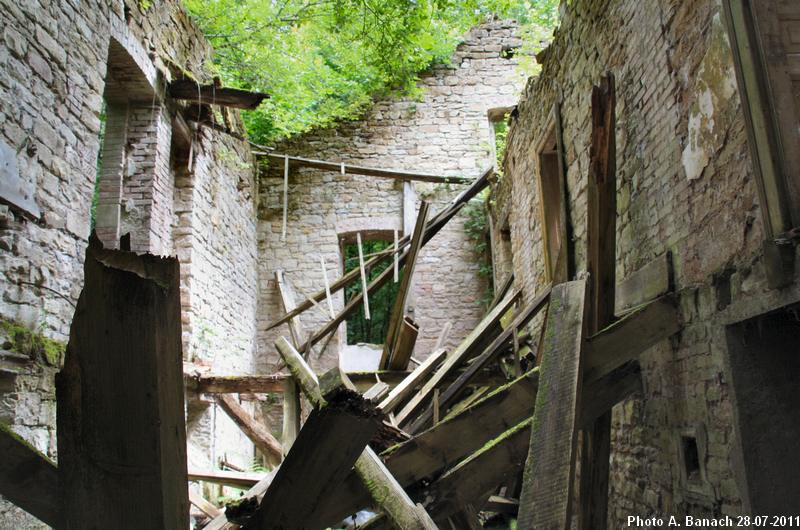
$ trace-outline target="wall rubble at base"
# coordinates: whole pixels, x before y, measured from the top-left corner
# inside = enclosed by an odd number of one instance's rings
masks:
[[[725,326],[800,299],[797,285],[781,291],[767,289],[761,250],[762,231],[761,216],[729,44],[716,0],[577,0],[568,5],[539,77],[529,80],[509,132],[504,178],[494,190],[493,224],[496,230],[509,225],[511,254],[495,239],[494,256],[506,256],[505,267],[511,267],[528,300],[545,283],[537,177],[537,157],[532,148],[542,137],[553,105],[560,93],[567,169],[568,202],[579,273],[586,267],[586,205],[591,125],[591,90],[608,71],[615,75],[617,107],[617,278],[618,282],[664,252],[672,252],[684,331],[642,355],[643,393],[614,408],[610,484],[609,528],[623,528],[629,515],[715,516],[742,513],[742,490],[736,479],[736,425],[726,360]],[[687,480],[681,445],[683,435],[696,438],[702,470],[699,479]]]

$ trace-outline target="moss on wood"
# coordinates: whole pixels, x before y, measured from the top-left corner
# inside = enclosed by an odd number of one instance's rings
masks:
[[[0,319],[0,328],[4,337],[3,349],[26,356],[38,362],[55,367],[60,367],[63,361],[66,348],[66,343],[46,337],[40,333],[30,329],[13,320]]]

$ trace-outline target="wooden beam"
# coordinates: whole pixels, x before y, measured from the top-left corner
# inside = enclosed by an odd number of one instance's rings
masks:
[[[615,82],[613,74],[609,73],[601,79],[600,85],[592,88],[592,134],[590,148],[590,168],[588,182],[587,234],[587,267],[591,282],[588,332],[592,334],[609,325],[614,320],[616,257],[616,105]],[[611,411],[596,420],[592,428],[583,430],[581,456],[579,524],[581,530],[605,530],[607,526],[608,484],[610,455]]]
[[[440,521],[461,510],[463,506],[484,501],[489,497],[498,486],[520,472],[524,464],[530,437],[530,418],[507,430],[441,476],[427,487],[422,494],[426,499],[428,511],[436,521]]]
[[[391,412],[410,395],[419,385],[423,384],[427,377],[435,370],[447,356],[446,350],[442,349],[437,349],[420,365],[391,390],[388,396],[380,403],[379,408],[381,411],[387,414]]]
[[[91,237],[84,263],[84,285],[72,324],[63,369],[56,377],[59,478],[62,494],[62,525],[66,528],[183,528],[188,520],[189,509],[186,468],[186,432],[184,414],[179,266],[177,259],[103,249],[98,239]]]
[[[174,99],[191,101],[204,104],[211,104],[233,108],[253,110],[258,107],[263,100],[269,97],[268,94],[232,88],[225,88],[214,85],[201,85],[192,79],[180,79],[168,83],[168,95]]]
[[[463,206],[489,185],[491,176],[495,173],[491,167],[468,188],[460,193],[450,204],[432,218],[429,222],[425,232],[424,244],[434,237]],[[314,305],[312,301],[321,302],[326,296],[325,289],[312,295],[306,300],[300,303],[294,310],[268,325],[266,331],[274,328],[286,322]],[[330,286],[331,292],[336,292],[356,280],[360,274],[359,270],[353,269]],[[364,267],[371,268],[394,254],[393,249],[388,249],[379,255],[367,261]],[[394,274],[390,271],[383,280],[375,279],[370,285],[370,293],[379,288]],[[402,237],[398,243],[399,248],[405,248],[410,242],[411,237]],[[350,313],[343,312],[338,317],[333,329]],[[358,294],[348,305],[355,307],[361,302]],[[318,333],[315,342],[326,335],[323,330]],[[400,265],[405,261],[405,253],[400,256],[398,261]]]
[[[378,381],[363,394],[364,399],[371,401],[378,401],[384,398],[388,394],[390,389],[389,385],[381,381]]]
[[[492,495],[488,500],[484,510],[486,511],[503,514],[514,515],[518,514],[519,505],[519,501],[516,499],[505,497],[498,495]]]
[[[274,466],[281,462],[283,455],[282,445],[273,435],[240,405],[233,395],[229,394],[222,394],[217,397],[217,402],[223,410],[252,442],[256,447],[266,458],[270,465]]]
[[[586,377],[596,377],[602,373],[607,373],[634,358],[654,345],[679,331],[682,326],[676,298],[672,295],[665,295],[628,314],[623,318],[589,338],[586,345],[586,358],[584,364],[584,369]]]
[[[671,253],[667,251],[627,277],[616,285],[614,298],[615,302],[614,315],[621,315],[637,307],[668,293],[672,290],[672,275]]]
[[[425,383],[420,391],[414,396],[410,400],[396,416],[397,422],[401,425],[411,419],[411,415],[429,401],[434,389],[441,385],[446,376],[450,374],[459,366],[465,362],[474,351],[476,344],[483,340],[492,339],[497,336],[500,318],[513,306],[519,296],[518,292],[510,295],[485,316],[476,327],[453,352],[434,375]]]
[[[284,361],[301,390],[307,397],[312,404],[318,404],[322,403],[322,396],[319,389],[319,381],[316,375],[300,354],[284,337],[280,337],[275,344]]]
[[[397,348],[400,335],[402,330],[409,294],[412,284],[413,275],[416,264],[423,243],[423,239],[430,203],[422,200],[412,236],[411,243],[404,265],[403,275],[398,289],[388,325],[386,339],[378,368],[387,368],[392,364],[396,366],[403,366],[403,359],[393,362],[392,356]],[[406,358],[403,368],[407,367],[408,361]],[[412,352],[408,352],[409,358]]]
[[[582,375],[581,362],[585,322],[587,281],[579,280],[553,286],[544,339],[539,388],[537,394],[529,449],[524,471],[518,525],[521,530],[530,530],[539,528],[558,529],[569,529],[577,442]]]
[[[271,471],[248,490],[242,496],[239,500],[241,506],[244,502],[255,501],[257,505],[261,500],[272,482],[279,468],[276,468]],[[228,520],[228,512],[230,508],[226,507],[225,512],[217,516],[202,529],[205,530],[231,530],[239,527]]]
[[[395,179],[399,180],[457,184],[472,183],[476,179],[467,177],[455,176],[444,176],[436,174],[430,174],[390,169],[371,168],[367,167],[344,164],[345,173]],[[290,156],[289,160],[293,166],[306,167],[341,173],[342,163],[319,160]],[[284,155],[275,153],[258,153],[272,160],[283,160]]]
[[[286,383],[286,390],[283,397],[283,416],[281,441],[284,455],[286,454],[296,438],[301,426],[300,389],[296,382],[291,381]],[[285,281],[283,270],[279,269],[274,272],[284,312],[291,312],[296,306],[294,295]],[[292,338],[292,342],[295,348],[300,348],[305,337],[305,333],[300,322],[298,316],[288,321],[288,325]]]
[[[410,317],[406,316],[402,320],[396,344],[390,359],[388,369],[391,370],[406,370],[411,359],[419,332],[419,328]]]
[[[439,406],[446,409],[462,394],[468,384],[486,365],[497,357],[503,348],[512,338],[519,328],[526,325],[546,304],[552,288],[548,285],[530,304],[519,313],[500,335],[496,337],[484,351],[470,363],[466,370],[448,387],[440,397]],[[432,410],[428,409],[417,417],[406,430],[412,434],[420,430],[431,420]]]
[[[188,471],[187,476],[189,481],[200,481],[207,482],[240,488],[250,488],[264,478],[264,473],[249,473],[236,471],[214,470],[198,470],[194,469]]]
[[[632,360],[597,379],[590,380],[584,379],[584,388],[579,423],[582,428],[590,428],[597,419],[634,393],[641,390],[642,386],[641,379],[641,371],[638,361]]]
[[[278,373],[267,375],[205,375],[195,376],[191,374],[185,374],[187,389],[202,393],[212,394],[227,393],[283,393],[292,376]]]
[[[223,513],[222,511],[207,500],[198,493],[191,489],[190,488],[188,494],[190,503],[193,505],[209,517],[213,519]]]
[[[380,419],[374,408],[358,394],[346,388],[341,382],[323,394],[319,386],[308,394],[319,399],[268,489],[257,511],[243,528],[250,530],[277,528],[294,528],[317,527],[311,521],[313,512],[320,502],[332,494],[349,471],[380,426]]]
[[[14,432],[11,428],[0,421],[0,452],[3,456],[0,460],[0,494],[6,499],[51,527],[62,528],[58,473],[56,466],[53,462]]]
[[[370,495],[392,522],[394,527],[399,530],[437,530],[437,526],[432,521],[423,507],[414,503],[405,491],[388,470],[380,459],[368,445],[357,461],[355,468],[357,474],[369,491]]]

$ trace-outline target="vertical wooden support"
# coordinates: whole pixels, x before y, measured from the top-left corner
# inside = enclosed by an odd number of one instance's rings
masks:
[[[393,232],[394,238],[394,249],[393,272],[393,279],[394,283],[397,283],[399,279],[399,247],[398,230],[395,229]]]
[[[389,363],[391,354],[396,348],[407,306],[412,285],[412,280],[417,258],[422,247],[429,208],[429,202],[422,201],[411,240],[410,249],[404,267],[403,277],[398,288],[397,296],[389,321],[386,340],[379,365],[380,369],[385,369]]]
[[[415,230],[416,226],[416,216],[417,193],[413,181],[403,181],[403,235],[406,237],[411,237]],[[409,287],[409,295],[407,304],[413,308],[414,307],[413,282]]]
[[[389,369],[402,371],[407,369],[413,353],[419,331],[419,326],[407,316],[403,318],[396,345],[391,357],[389,364]]]
[[[63,370],[56,376],[59,476],[62,492],[63,529],[108,528],[185,528],[189,521],[183,388],[179,265],[176,259],[105,250],[94,236],[90,242],[84,265],[85,279],[72,324]]]
[[[360,231],[357,235],[357,241],[360,273],[362,284],[362,295],[364,307],[364,316],[365,320],[371,320],[369,302],[368,285],[364,261],[362,242]]]
[[[553,288],[546,324],[547,332],[544,337],[543,353],[531,432],[529,450],[524,471],[518,526],[519,530],[558,529],[565,530],[570,528],[571,506],[574,478],[582,377],[581,357],[584,340],[587,288],[586,280],[561,283]]]
[[[301,422],[300,403],[300,390],[295,381],[288,381],[283,397],[283,420],[281,440],[284,454],[288,453],[289,449],[295,440],[300,429]],[[275,271],[276,280],[284,311],[289,314],[296,306],[293,294],[286,283],[284,278],[283,271],[279,269]],[[303,331],[299,321],[299,315],[287,321],[295,349],[302,347]],[[305,354],[310,354],[310,347]]]
[[[320,261],[322,269],[323,278],[327,302],[331,318],[335,318],[336,316],[332,298],[326,263],[324,257],[320,254]]]
[[[288,220],[288,187],[289,165],[289,159],[288,155],[284,155],[284,162],[283,185],[283,211],[282,224],[281,241],[285,241],[286,237]]]
[[[614,317],[616,256],[616,196],[615,87],[613,74],[608,73],[592,91],[592,142],[590,148],[590,168],[588,193],[587,264],[591,285],[590,293],[591,309],[588,326],[589,334],[595,334],[612,322]],[[604,530],[607,526],[608,482],[610,459],[611,410],[597,419],[592,427],[583,431],[582,440],[580,484],[580,529],[585,530]]]

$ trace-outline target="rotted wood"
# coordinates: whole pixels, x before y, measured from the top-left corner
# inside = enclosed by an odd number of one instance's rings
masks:
[[[396,416],[397,421],[401,426],[412,419],[412,415],[430,400],[434,389],[440,386],[448,375],[452,373],[474,353],[477,345],[484,341],[491,341],[500,333],[499,326],[500,319],[513,305],[519,297],[519,291],[509,295],[486,315],[476,327],[448,357],[442,365],[436,372],[410,400]]]
[[[222,394],[217,397],[217,402],[223,410],[265,457],[272,466],[279,464],[283,457],[283,449],[281,444],[271,433],[240,405],[233,395],[229,394]]]
[[[312,404],[319,405],[323,402],[318,378],[299,352],[293,347],[285,337],[279,337],[275,344],[287,367],[302,391],[307,397]]]
[[[84,263],[85,279],[72,324],[63,369],[56,377],[59,478],[62,494],[62,528],[182,528],[188,519],[189,508],[186,467],[186,444],[184,414],[179,266],[177,259],[104,249],[97,237],[91,237]]]
[[[581,280],[559,284],[553,287],[546,325],[539,386],[540,390],[537,394],[529,449],[524,471],[518,525],[521,530],[569,528],[578,433],[582,376],[581,362],[587,303],[587,281]]]
[[[271,471],[243,494],[237,503],[237,507],[247,506],[251,506],[253,511],[255,510],[275,477],[279,468],[276,468]],[[240,526],[228,519],[229,515],[234,520],[238,514],[229,507],[226,507],[224,512],[217,516],[202,529],[205,530],[234,530]]]
[[[352,467],[380,426],[379,416],[375,409],[357,393],[346,388],[345,384],[340,382],[323,393],[319,387],[310,395],[319,395],[320,400],[309,416],[253,516],[243,527],[247,530],[280,528],[297,529],[314,527],[308,518],[321,501],[333,493]]]
[[[169,96],[174,99],[186,100],[204,104],[211,104],[234,108],[251,110],[257,108],[263,100],[269,97],[268,94],[232,88],[224,88],[215,84],[207,85],[201,85],[192,79],[179,79],[169,83],[167,91]]]
[[[486,349],[470,363],[466,370],[440,395],[439,406],[446,409],[462,394],[467,385],[477,374],[500,354],[502,350],[510,341],[519,328],[525,326],[546,304],[552,288],[548,285],[532,302],[520,312],[500,335],[496,337]],[[432,409],[429,408],[415,419],[406,430],[412,434],[419,431],[429,423],[432,415]]]
[[[0,460],[0,495],[46,524],[54,528],[62,528],[58,471],[54,463],[15,433],[10,427],[0,421],[0,452],[3,456]]]

